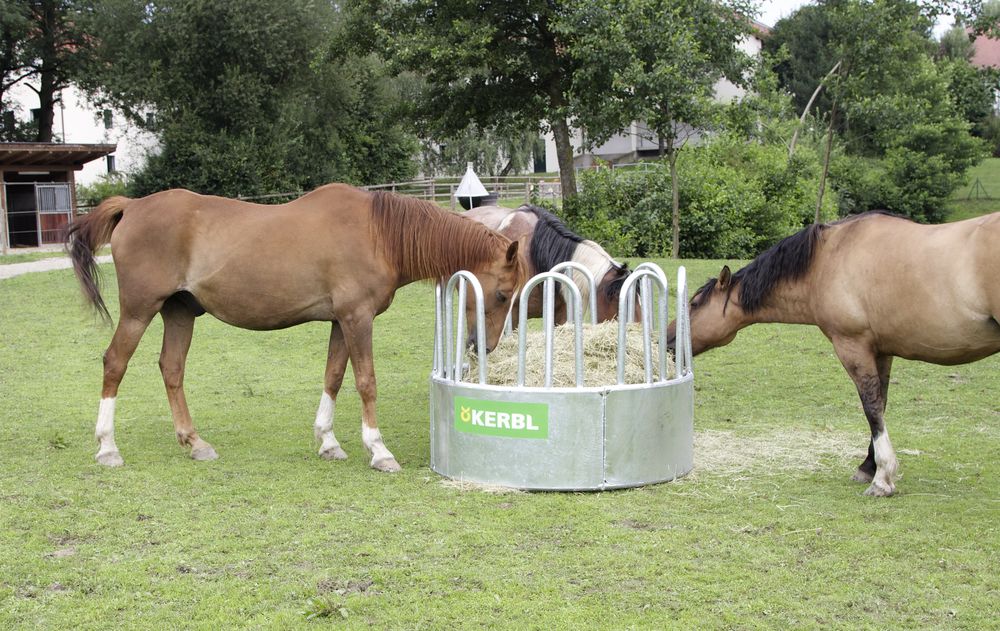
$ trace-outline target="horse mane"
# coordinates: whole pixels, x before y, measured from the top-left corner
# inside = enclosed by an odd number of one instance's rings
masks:
[[[570,261],[578,263],[590,270],[598,284],[608,271],[613,268],[622,272],[619,276],[603,287],[607,300],[612,301],[618,295],[629,272],[626,265],[617,263],[598,243],[584,238],[571,230],[555,215],[537,206],[531,205],[523,205],[517,210],[532,213],[537,217],[536,227],[532,235],[530,253],[531,261],[536,270],[549,270],[560,263]],[[584,305],[588,305],[590,298],[590,287],[579,274],[571,276],[579,287]],[[564,290],[564,298],[569,303],[570,297],[568,291]]]
[[[446,277],[461,269],[474,269],[495,259],[500,249],[507,250],[510,240],[479,223],[441,208],[433,203],[384,191],[376,191],[372,193],[371,229],[376,248],[405,276],[414,280]],[[518,279],[526,273],[519,264]]]
[[[547,271],[559,263],[572,260],[578,245],[583,242],[584,238],[571,231],[560,219],[551,213],[537,206],[531,205],[523,205],[518,210],[536,215],[537,219],[536,226],[531,238],[530,259],[535,269],[541,271]]]
[[[813,260],[817,242],[821,233],[827,229],[830,224],[814,224],[783,239],[757,257],[746,266],[733,274],[729,289],[729,293],[738,283],[740,306],[748,314],[752,314],[761,309],[776,287],[783,282],[800,279],[809,269]],[[717,283],[717,278],[712,278],[696,292],[692,300],[692,306],[696,307],[702,304]],[[731,294],[727,293],[726,305]]]

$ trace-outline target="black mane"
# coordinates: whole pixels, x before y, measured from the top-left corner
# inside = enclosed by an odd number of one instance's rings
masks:
[[[531,239],[530,256],[534,268],[540,272],[550,270],[557,264],[571,260],[578,245],[585,239],[571,231],[558,217],[539,207],[532,205],[524,205],[517,210],[534,213],[538,219]]]
[[[820,235],[828,226],[827,224],[814,224],[796,233],[783,239],[757,257],[746,266],[733,274],[730,289],[735,285],[739,284],[739,299],[741,307],[746,313],[751,314],[762,308],[766,300],[781,282],[800,279],[810,268],[815,250],[816,243]],[[696,292],[692,301],[692,306],[698,306],[707,296],[709,291],[717,285],[717,279],[712,278]]]

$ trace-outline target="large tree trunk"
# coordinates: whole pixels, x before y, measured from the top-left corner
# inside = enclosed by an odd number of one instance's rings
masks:
[[[36,138],[36,142],[52,142],[53,137],[53,133],[55,98],[55,85],[53,73],[47,70],[43,70],[40,77],[39,100],[39,104],[38,130]]]
[[[36,138],[36,142],[51,142],[54,117],[55,94],[57,89],[56,83],[57,79],[55,70],[59,52],[57,51],[58,41],[57,31],[59,24],[56,3],[49,0],[40,2],[38,18],[42,41],[39,78],[40,86],[38,90],[39,100],[38,132]]]
[[[565,118],[559,118],[551,122],[551,126],[555,141],[558,165],[560,173],[561,193],[564,200],[577,195],[574,159],[569,126]]]

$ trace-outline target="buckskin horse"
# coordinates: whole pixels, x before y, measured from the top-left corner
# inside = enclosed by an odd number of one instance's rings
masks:
[[[741,329],[753,323],[816,324],[832,343],[835,351],[856,387],[872,433],[867,455],[852,479],[869,484],[866,495],[892,496],[898,462],[883,419],[893,358],[898,357],[949,366],[977,361],[1000,351],[1000,213],[942,225],[923,225],[886,213],[872,212],[825,224],[815,224],[781,241],[734,274],[726,266],[695,293],[689,306],[693,355],[730,343]],[[675,326],[671,323],[667,341],[672,345]]]
[[[615,261],[600,245],[573,232],[556,216],[537,206],[524,205],[516,209],[493,206],[483,206],[471,209],[463,214],[514,240],[522,240],[525,244],[522,248],[521,255],[529,271],[529,276],[548,271],[560,263],[570,261],[580,264],[594,276],[596,291],[596,320],[601,323],[618,317],[619,298],[622,285],[630,272],[626,264]],[[590,303],[590,286],[580,273],[569,274],[579,289],[586,309]],[[557,324],[566,323],[566,294],[561,292],[556,296],[554,317]],[[534,291],[529,298],[528,317],[542,317],[541,291]],[[638,320],[638,307],[633,319]]]
[[[342,184],[331,183],[286,204],[267,206],[173,189],[138,199],[111,197],[71,225],[68,235],[69,252],[86,297],[107,320],[111,320],[99,289],[95,251],[110,240],[119,288],[120,319],[104,358],[103,386],[96,427],[97,462],[113,467],[124,463],[113,438],[116,394],[128,362],[152,318],[159,312],[164,324],[160,366],[178,440],[197,461],[218,458],[214,448],[196,433],[183,392],[184,367],[196,317],[206,312],[231,325],[254,330],[275,330],[310,321],[332,321],[323,392],[314,425],[320,455],[328,460],[347,458],[332,432],[335,402],[350,358],[362,406],[362,442],[372,456],[371,467],[385,472],[401,468],[383,441],[376,419],[376,385],[372,354],[373,318],[388,308],[398,288],[416,280],[446,278],[462,268],[473,272],[483,287],[488,350],[497,344],[516,289],[525,281],[525,271],[518,256],[518,243],[467,219],[426,202],[383,192],[371,193]],[[471,295],[468,310],[475,308]]]

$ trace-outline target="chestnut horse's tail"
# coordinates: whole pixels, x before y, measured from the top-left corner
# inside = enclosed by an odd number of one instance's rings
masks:
[[[132,199],[121,196],[114,196],[105,200],[91,212],[76,219],[70,226],[67,233],[67,245],[74,269],[86,297],[104,320],[111,322],[110,314],[100,292],[100,276],[95,254],[99,248],[109,242],[113,231],[121,219],[125,208]]]

